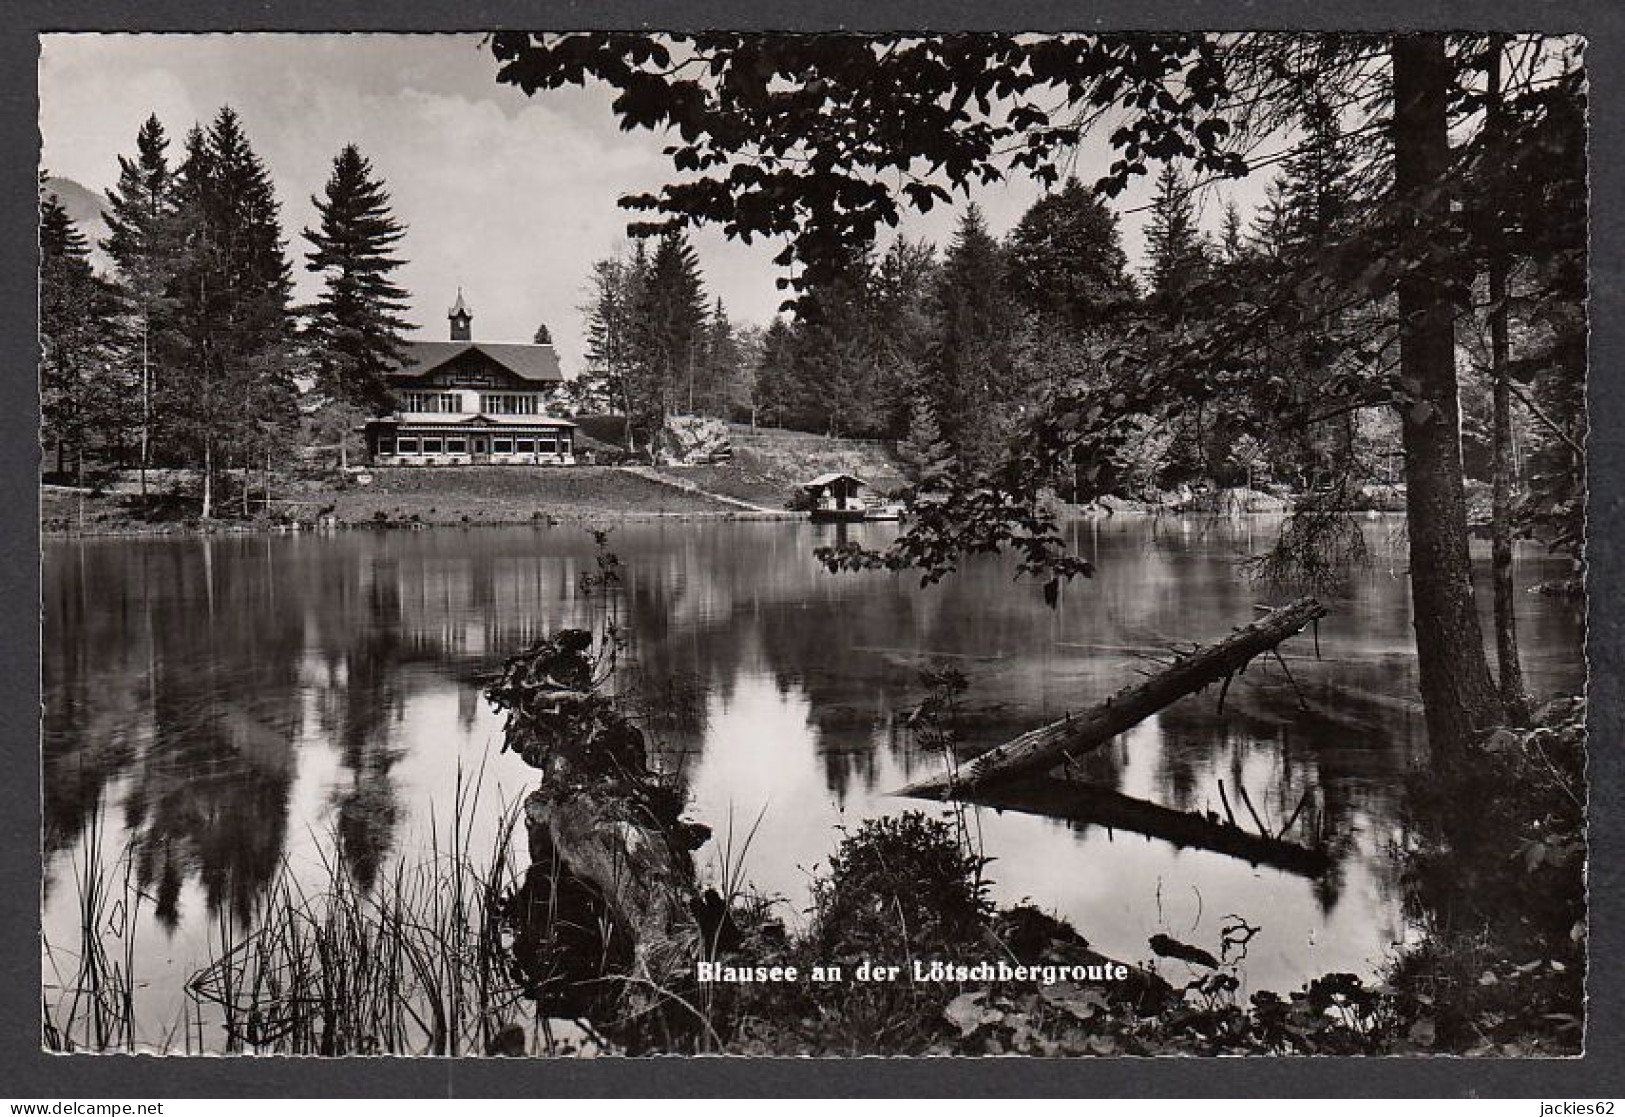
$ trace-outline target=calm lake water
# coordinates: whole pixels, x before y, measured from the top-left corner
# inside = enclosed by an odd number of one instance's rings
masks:
[[[593,543],[579,528],[565,527],[279,537],[49,542],[44,553],[44,924],[51,942],[77,947],[75,865],[98,818],[107,851],[131,848],[147,896],[136,944],[137,998],[149,1042],[173,1027],[211,927],[245,908],[282,868],[320,880],[324,857],[340,856],[364,886],[449,815],[458,772],[484,768],[480,826],[524,793],[532,772],[500,748],[500,721],[481,696],[479,678],[532,639],[588,616],[577,578],[593,566]],[[661,731],[663,763],[680,768],[692,794],[692,815],[739,839],[762,817],[743,869],[793,920],[805,908],[808,873],[831,853],[843,826],[915,805],[886,793],[942,763],[914,747],[905,720],[924,694],[921,668],[955,666],[969,678],[967,736],[991,744],[1104,697],[1150,665],[1135,654],[1174,641],[1213,640],[1289,594],[1246,582],[1236,562],[1272,539],[1275,520],[1116,517],[1069,526],[1099,575],[1067,588],[1056,610],[993,558],[923,592],[913,577],[825,574],[810,553],[839,532],[878,544],[896,525],[842,528],[778,522],[625,524],[610,539],[627,567],[621,607],[642,677],[676,681],[689,715]],[[1402,841],[1402,778],[1424,750],[1398,516],[1364,520],[1374,562],[1326,599],[1334,612],[1319,628],[1319,663],[1308,633],[1286,646],[1296,689],[1278,666],[1257,664],[1231,688],[1221,714],[1214,693],[1189,698],[1126,734],[1091,762],[1089,777],[1127,796],[1183,811],[1220,811],[1219,781],[1246,825],[1239,792],[1277,829],[1297,808],[1330,840],[1331,867],[1319,876],[1264,866],[1077,818],[977,809],[976,820],[1000,901],[1027,899],[1069,918],[1102,952],[1129,960],[1148,958],[1147,937],[1160,931],[1216,950],[1221,920],[1232,912],[1259,926],[1244,967],[1246,987],[1287,989],[1330,969],[1373,974],[1408,933],[1392,850]],[[1539,693],[1583,685],[1578,610],[1566,602],[1520,594],[1525,673]],[[1561,563],[1529,550],[1517,563],[1522,586],[1561,574]],[[716,842],[700,853],[715,874]]]

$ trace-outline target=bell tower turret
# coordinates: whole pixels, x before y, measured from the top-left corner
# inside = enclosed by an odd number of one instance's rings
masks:
[[[461,287],[459,287],[456,302],[448,311],[448,317],[450,324],[450,341],[471,341],[471,330],[472,310],[466,304]]]

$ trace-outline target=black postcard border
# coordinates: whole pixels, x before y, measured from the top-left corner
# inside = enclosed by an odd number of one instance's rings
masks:
[[[1625,537],[1618,515],[1625,484],[1621,367],[1625,362],[1625,212],[1625,7],[1606,0],[1570,0],[1562,4],[1506,0],[1371,0],[1345,5],[1310,5],[1298,0],[1096,0],[1084,3],[806,0],[775,6],[718,0],[577,0],[258,0],[8,0],[0,17],[0,445],[0,881],[7,910],[0,929],[0,1055],[0,1097],[21,1100],[190,1097],[887,1096],[1023,1097],[1028,1096],[1517,1096],[1569,1101],[1625,1095],[1625,1034],[1621,1018],[1621,854],[1624,613],[1615,607],[1625,586]],[[1530,28],[1586,34],[1591,92],[1591,269],[1589,608],[1591,815],[1591,955],[1586,1056],[1569,1060],[1419,1059],[880,1059],[830,1060],[704,1058],[505,1060],[210,1058],[46,1055],[40,1051],[39,571],[36,340],[38,34],[51,31],[438,31],[500,28],[723,27],[795,30],[1403,29]]]

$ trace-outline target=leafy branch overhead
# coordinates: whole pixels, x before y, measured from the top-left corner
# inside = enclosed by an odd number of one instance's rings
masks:
[[[674,35],[500,33],[489,40],[501,80],[528,93],[591,82],[608,84],[621,128],[665,134],[672,176],[657,192],[622,199],[643,216],[636,234],[711,223],[733,239],[782,238],[780,288],[795,290],[796,329],[767,339],[781,364],[850,366],[799,356],[830,309],[849,302],[883,227],[1019,173],[1056,187],[1087,138],[1112,152],[1095,193],[1112,197],[1157,163],[1160,173],[1146,234],[1151,292],[1142,302],[1116,284],[1109,250],[1111,225],[1074,199],[1066,208],[1079,236],[1069,245],[1023,230],[1007,254],[969,208],[942,269],[934,307],[941,343],[913,374],[928,406],[894,407],[919,470],[905,533],[880,553],[848,545],[820,553],[833,569],[917,568],[930,583],[973,553],[1012,550],[1054,603],[1062,582],[1089,567],[1069,554],[1045,499],[1060,490],[1077,502],[1112,492],[1134,454],[1157,438],[1180,451],[1167,480],[1218,482],[1225,462],[1273,457],[1301,491],[1343,492],[1355,471],[1361,412],[1383,410],[1400,446],[1387,484],[1405,486],[1420,670],[1431,732],[1456,742],[1500,718],[1472,607],[1457,327],[1474,314],[1477,277],[1492,271],[1498,378],[1506,379],[1507,260],[1514,257],[1529,345],[1570,415],[1583,377],[1584,143],[1584,76],[1576,40],[1478,34],[804,35],[724,32]],[[1206,183],[1284,163],[1254,237],[1229,213],[1220,250],[1209,242],[1191,198]],[[1073,292],[1022,281],[1035,254],[1098,270]],[[1578,441],[1559,428],[1550,478],[1579,478]],[[1562,480],[1543,499],[1549,522],[1573,518]],[[1032,308],[1028,338],[995,291],[1012,290]],[[1573,546],[1572,525],[1549,532]]]
[[[871,244],[882,226],[897,226],[905,204],[923,212],[970,188],[1023,172],[1044,183],[1057,184],[1081,137],[1111,113],[1117,158],[1100,185],[1116,194],[1153,161],[1184,158],[1205,174],[1243,174],[1246,163],[1225,144],[1231,125],[1216,112],[1226,93],[1218,43],[1196,34],[1048,37],[964,34],[920,38],[715,32],[667,35],[581,33],[556,35],[504,32],[490,37],[501,81],[534,92],[600,80],[618,91],[613,106],[624,130],[668,131],[675,139],[665,150],[681,179],[622,203],[649,216],[643,231],[715,222],[732,238],[787,238],[777,262],[802,268],[783,288],[830,279],[853,246]]]

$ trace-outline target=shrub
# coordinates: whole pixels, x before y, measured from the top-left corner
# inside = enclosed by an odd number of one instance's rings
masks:
[[[981,872],[987,860],[964,849],[954,829],[915,810],[897,816],[869,819],[842,840],[825,873],[814,884],[815,931],[829,957],[879,957],[940,951],[974,938],[993,910]]]

